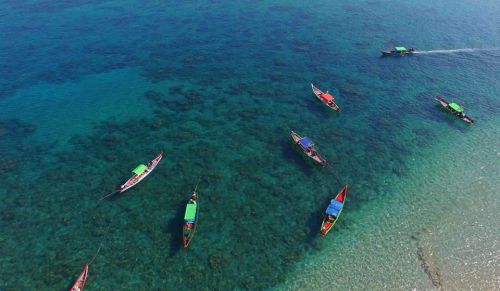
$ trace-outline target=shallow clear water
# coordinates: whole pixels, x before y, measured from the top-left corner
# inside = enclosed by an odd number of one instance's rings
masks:
[[[338,231],[336,236],[322,242],[327,245],[321,252],[310,255],[297,265],[282,289],[325,288],[325,282],[334,282],[336,289],[362,289],[368,286],[376,290],[388,289],[419,290],[423,289],[462,290],[498,290],[498,266],[500,258],[498,243],[500,237],[497,231],[498,196],[499,170],[498,164],[500,135],[496,124],[481,124],[482,129],[487,128],[488,135],[483,131],[472,132],[466,136],[459,133],[443,133],[443,137],[457,141],[452,147],[448,144],[439,143],[427,149],[427,153],[422,156],[413,156],[408,160],[412,165],[406,178],[387,180],[391,188],[390,193],[380,193],[381,197],[346,217],[348,227]]]
[[[430,1],[395,3],[387,1],[363,1],[358,3],[265,1],[257,5],[252,1],[154,2],[124,1],[29,1],[0,3],[0,36],[0,195],[0,289],[67,289],[102,244],[102,249],[91,267],[87,288],[106,291],[118,285],[128,290],[155,289],[204,289],[330,288],[324,280],[342,289],[373,288],[461,289],[462,284],[473,289],[498,289],[498,223],[491,218],[498,210],[498,114],[500,107],[500,35],[498,29],[499,4],[495,1],[470,2]],[[200,176],[200,224],[189,251],[180,249],[182,212],[190,193]],[[162,149],[167,153],[163,161],[142,184],[108,201],[97,201],[128,177],[135,165],[148,161]],[[317,237],[322,212],[331,197],[348,181],[350,187],[346,207],[335,229],[325,240]],[[318,168],[302,157],[289,138],[290,128],[311,138],[332,167]],[[440,109],[432,97],[438,94],[462,102],[477,124],[469,127]],[[336,94],[341,113],[331,112],[313,98],[309,82]],[[423,53],[409,57],[381,58],[378,51],[399,44],[415,47]],[[467,203],[467,220],[477,227],[459,223],[462,205],[476,188],[480,190],[474,203]],[[429,204],[426,193],[431,191],[436,200]],[[471,251],[460,242],[475,246]]]

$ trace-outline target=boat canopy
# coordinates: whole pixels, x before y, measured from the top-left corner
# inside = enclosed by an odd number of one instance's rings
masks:
[[[337,216],[338,216],[338,214],[342,208],[343,207],[343,203],[334,199],[333,199],[328,207],[326,211],[326,214]]]
[[[450,108],[458,112],[462,112],[464,111],[463,107],[458,104],[454,102],[448,104]]]
[[[328,102],[329,101],[333,101],[334,99],[334,98],[331,94],[327,93],[323,93],[322,95],[321,93],[321,96],[324,100]]]
[[[137,175],[139,175],[143,173],[147,168],[147,166],[143,164],[139,165],[132,171],[132,172],[136,174]]]
[[[194,222],[196,216],[196,212],[197,206],[198,205],[194,204],[188,203],[190,204],[187,204],[185,213],[184,218],[184,220],[190,222]]]
[[[309,147],[313,145],[312,141],[307,137],[303,137],[303,138],[299,140],[300,145],[305,148]]]
[[[403,52],[408,50],[404,47],[395,47],[395,50],[398,52]]]

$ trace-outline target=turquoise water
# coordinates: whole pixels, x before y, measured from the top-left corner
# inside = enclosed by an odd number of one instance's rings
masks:
[[[407,176],[400,179],[388,179],[383,182],[390,184],[391,192],[381,198],[361,207],[361,211],[353,212],[347,219],[350,223],[348,228],[340,230],[338,236],[328,241],[329,246],[317,253],[311,253],[296,266],[281,289],[324,289],[324,282],[335,282],[336,289],[364,289],[367,285],[376,290],[434,290],[498,290],[498,242],[500,238],[498,231],[498,184],[500,180],[498,161],[500,154],[498,147],[500,134],[497,123],[481,124],[487,131],[475,131],[466,136],[456,132],[442,136],[457,141],[451,152],[449,143],[437,143],[427,148],[424,155],[412,155],[408,162],[412,165]],[[430,154],[434,159],[427,159]]]
[[[362,1],[354,3],[319,1],[264,1],[257,5],[251,1],[155,2],[131,1],[1,2],[0,35],[0,173],[0,290],[64,289],[70,286],[85,264],[102,247],[90,270],[87,289],[108,290],[118,286],[125,290],[183,289],[330,289],[330,283],[339,289],[433,289],[499,289],[498,223],[494,218],[498,211],[500,54],[499,5],[496,1],[454,3],[448,0],[395,3],[388,1]],[[162,149],[167,155],[154,172],[136,187],[113,199],[97,202],[128,176],[135,165],[148,161]],[[181,249],[182,210],[199,177],[200,225],[189,250]],[[346,208],[334,231],[324,240],[317,236],[323,209],[345,182],[350,185]],[[332,167],[320,169],[303,158],[290,141],[289,129],[311,137]],[[437,94],[462,102],[477,124],[469,127],[439,108],[433,98]],[[334,92],[342,112],[333,113],[314,100],[309,83]],[[422,53],[403,58],[381,58],[378,51],[399,44],[416,47]]]

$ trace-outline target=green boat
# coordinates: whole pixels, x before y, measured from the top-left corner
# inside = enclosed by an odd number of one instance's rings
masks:
[[[400,46],[396,47],[392,48],[394,49],[382,51],[382,55],[385,56],[391,56],[389,55],[396,56],[402,56],[408,54],[413,54],[415,50],[412,48],[408,49],[405,47]]]
[[[122,185],[115,189],[115,191],[99,199],[102,200],[112,196],[116,194],[122,193],[127,190],[131,188],[137,184],[150,174],[155,168],[161,160],[163,156],[163,151],[154,158],[154,159],[150,161],[147,165],[141,164],[132,170],[133,175]]]
[[[183,231],[182,229],[183,244],[184,248],[187,248],[193,238],[195,233],[198,220],[198,214],[199,210],[196,189],[195,189],[189,200],[185,211],[184,218]]]
[[[453,102],[450,103],[443,98],[439,96],[436,96],[436,100],[445,108],[454,115],[458,117],[462,120],[470,124],[474,124],[476,122],[472,118],[466,115],[465,115],[463,106],[457,103]]]

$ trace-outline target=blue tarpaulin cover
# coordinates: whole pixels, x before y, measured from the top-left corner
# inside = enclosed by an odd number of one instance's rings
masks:
[[[337,216],[340,210],[342,209],[343,203],[336,200],[331,200],[331,202],[326,211],[327,214]]]
[[[307,137],[303,137],[303,138],[299,140],[300,145],[305,148],[306,148],[313,145],[312,141],[308,138]]]

